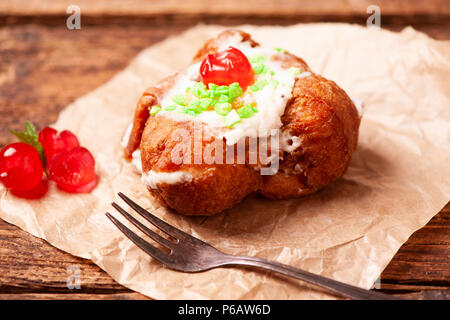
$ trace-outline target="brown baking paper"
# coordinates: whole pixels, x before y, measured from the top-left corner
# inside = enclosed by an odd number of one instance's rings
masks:
[[[52,184],[48,195],[40,201],[26,201],[17,198],[0,186],[0,217],[74,255],[90,259],[123,285],[153,298],[162,299],[275,299],[328,298],[332,297],[307,286],[302,282],[248,269],[221,268],[202,273],[190,274],[171,271],[145,254],[120,233],[104,215],[108,211],[119,217],[109,204],[113,201],[123,204],[116,194],[121,191],[165,220],[228,253],[268,258],[364,288],[370,288],[399,248],[413,232],[425,225],[450,199],[450,43],[435,41],[409,27],[399,33],[342,24],[310,24],[287,27],[242,27],[264,46],[285,48],[305,59],[314,71],[334,80],[354,98],[364,101],[365,109],[361,124],[359,144],[345,176],[318,193],[297,200],[275,201],[258,197],[248,199],[229,211],[210,217],[184,217],[171,212],[157,204],[149,195],[132,165],[123,160],[120,142],[126,128],[131,121],[137,100],[146,87],[188,65],[197,48],[224,28],[215,26],[198,26],[143,51],[126,69],[104,85],[76,101],[61,113],[55,128],[72,130],[96,158],[100,184],[92,193],[76,195],[61,192]]]

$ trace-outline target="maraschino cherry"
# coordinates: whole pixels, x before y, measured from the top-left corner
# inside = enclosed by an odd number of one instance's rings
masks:
[[[43,166],[39,154],[35,148],[26,143],[19,142],[10,144],[0,150],[0,180],[6,188],[19,192],[24,192],[29,191],[39,185],[43,175]]]
[[[48,190],[48,180],[44,176],[43,162],[46,162],[48,179],[54,181],[59,189],[72,193],[87,193],[93,190],[98,182],[98,177],[95,171],[95,160],[91,153],[85,148],[81,147],[77,138],[72,132],[65,130],[59,133],[54,128],[46,127],[37,134],[33,125],[27,121],[25,132],[14,133],[22,142],[10,144],[0,150],[0,182],[16,196],[28,199],[37,199],[43,197]]]
[[[213,83],[217,85],[229,85],[233,83],[238,82],[243,91],[254,82],[254,73],[251,64],[245,55],[239,50],[233,47],[229,47],[225,50],[214,54],[210,54],[202,61],[200,68],[200,73],[203,83],[206,85]]]
[[[37,186],[30,190],[24,191],[19,190],[11,189],[12,194],[13,194],[18,197],[28,199],[37,199],[41,198],[47,193],[48,189],[48,180],[46,179],[41,179]]]
[[[42,145],[47,161],[47,166],[55,154],[68,151],[80,146],[79,142],[76,136],[71,132],[67,130],[62,131],[58,134],[57,130],[50,127],[45,127],[40,131],[38,136],[39,140]]]
[[[95,160],[90,152],[85,148],[81,147],[77,147],[69,151],[57,153],[49,162],[48,167],[49,178],[54,181],[55,181],[59,189],[63,190],[70,193],[85,193],[89,192],[97,186],[97,176],[95,170]]]

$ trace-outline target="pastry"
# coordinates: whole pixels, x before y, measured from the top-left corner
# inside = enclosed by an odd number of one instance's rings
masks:
[[[302,59],[282,49],[263,48],[246,33],[238,30],[227,30],[205,44],[194,57],[193,62],[187,69],[165,79],[145,91],[138,102],[131,129],[126,139],[125,158],[132,160],[142,169],[142,179],[151,194],[167,206],[184,215],[211,215],[232,207],[252,193],[275,199],[293,198],[311,194],[333,182],[345,173],[357,144],[360,117],[352,99],[334,82],[314,73]]]

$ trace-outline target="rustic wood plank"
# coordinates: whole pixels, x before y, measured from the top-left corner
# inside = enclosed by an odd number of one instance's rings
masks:
[[[86,294],[103,293],[125,293],[131,291],[118,284],[108,275],[98,267],[88,260],[76,257],[62,251],[52,246],[42,239],[37,238],[18,228],[0,219],[0,294],[7,293],[33,293],[37,292],[54,293],[81,293]],[[72,290],[68,288],[69,277],[74,273],[67,269],[75,266],[80,269],[80,289]]]
[[[12,225],[6,223],[0,220],[0,299],[2,294],[37,293],[74,294],[74,290],[68,289],[66,281],[69,275],[67,268],[74,265],[78,266],[81,270],[81,290],[76,290],[76,294],[87,294],[124,293],[131,292],[118,284],[90,261],[72,256],[53,247],[43,240],[36,238]],[[415,238],[418,233],[429,233],[430,243],[434,243],[434,228],[425,227],[414,234],[408,242],[402,247],[381,276],[381,290],[388,293],[421,292],[430,289],[441,291],[438,295],[444,295],[450,288],[450,272],[448,267],[450,252],[450,247],[428,244],[426,250],[421,250],[414,245]],[[405,247],[411,249],[407,255],[401,256]],[[436,216],[436,220],[447,213],[443,212]],[[450,208],[450,203],[446,208]]]
[[[405,293],[396,293],[395,296],[397,296],[403,299],[418,300],[450,300],[450,290],[440,290],[426,289],[422,291],[421,291]],[[386,290],[381,290],[381,292],[386,293],[392,293],[392,291]]]
[[[446,15],[450,14],[450,7],[447,0],[420,1],[416,0],[368,0],[350,1],[334,0],[320,1],[314,0],[292,1],[266,0],[248,0],[244,1],[236,0],[219,1],[211,0],[184,0],[181,5],[179,0],[154,0],[150,1],[142,0],[123,1],[119,0],[77,0],[76,4],[82,9],[82,13],[90,15],[137,15],[141,16],[148,15],[175,14],[199,14],[242,15],[250,12],[255,15],[297,15],[301,14],[314,15],[365,15],[367,7],[371,5],[377,5],[382,9],[382,14],[391,15],[416,15],[437,14]],[[50,1],[34,0],[16,0],[14,1],[4,1],[0,3],[0,13],[14,15],[64,14],[68,6],[74,4],[73,0],[54,0]]]
[[[0,105],[0,146],[14,141],[13,136],[9,133],[9,129],[21,129],[25,120],[30,119],[40,128],[55,121],[58,114],[65,106],[104,83],[126,66],[133,57],[144,48],[180,30],[175,27],[162,30],[158,28],[144,29],[137,27],[100,27],[84,29],[80,32],[67,30],[63,24],[58,28],[28,25],[17,27],[8,27],[0,29]]]
[[[234,0],[221,1],[207,0],[185,0],[181,6],[178,0],[156,0],[152,1],[140,0],[125,1],[117,0],[103,0],[97,1],[81,0],[76,3],[81,8],[82,26],[111,24],[129,26],[134,25],[160,27],[184,26],[186,28],[200,23],[219,24],[230,26],[242,24],[269,25],[288,25],[301,22],[344,22],[365,25],[368,16],[367,9],[370,5],[379,5],[381,12],[381,23],[382,27],[395,30],[399,30],[405,26],[410,25],[427,33],[437,39],[448,39],[450,32],[450,7],[447,0],[433,0],[424,2],[416,0],[363,0],[347,2],[340,0],[329,0],[325,1],[309,0],[300,1],[290,0],[250,0],[246,1]],[[50,1],[34,0],[16,0],[0,2],[0,25],[25,24],[34,23],[57,26],[65,25],[66,20],[69,15],[66,11],[69,5],[74,3],[70,0],[54,0]]]
[[[117,28],[121,30],[131,28],[170,34],[174,30],[184,30],[198,24],[216,24],[233,27],[239,25],[245,24],[260,25],[277,25],[286,26],[301,23],[328,22],[349,23],[365,26],[368,15],[362,16],[311,15],[299,15],[287,16],[281,15],[275,16],[253,15],[249,13],[248,15],[239,16],[231,15],[158,15],[149,17],[143,16],[90,16],[82,15],[81,27],[84,32],[87,28],[108,26],[113,29]],[[381,19],[381,27],[393,31],[400,31],[407,26],[411,26],[417,30],[426,33],[431,37],[440,40],[446,40],[450,39],[450,16],[417,16],[413,15],[391,16],[383,15]],[[37,25],[44,26],[61,27],[65,28],[68,15],[11,16],[0,14],[0,26]]]
[[[450,201],[426,226],[413,234],[410,238],[399,250],[394,258],[383,272],[381,276],[381,288],[385,288],[391,285],[396,285],[403,286],[408,285],[411,290],[413,287],[428,286],[435,286],[450,289]]]
[[[0,294],[0,300],[152,300],[147,297],[138,293],[132,292],[127,293],[99,294],[82,294],[78,293],[64,294],[31,293],[17,294]]]

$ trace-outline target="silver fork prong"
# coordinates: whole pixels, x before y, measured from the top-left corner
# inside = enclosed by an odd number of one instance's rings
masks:
[[[112,205],[116,210],[120,213],[129,221],[140,230],[155,241],[164,246],[170,249],[173,249],[173,246],[176,245],[176,244],[162,237],[152,230],[148,228],[132,216],[126,211],[117,204],[113,202]]]
[[[151,256],[159,261],[164,264],[168,263],[169,256],[170,255],[155,247],[143,239],[138,236],[129,229],[108,212],[107,211],[106,215],[119,230],[128,238],[141,249]]]
[[[193,238],[192,236],[174,227],[155,216],[137,204],[125,195],[119,191],[118,195],[132,208],[139,214],[144,218],[151,223],[156,227],[178,240],[181,240],[181,238]]]

